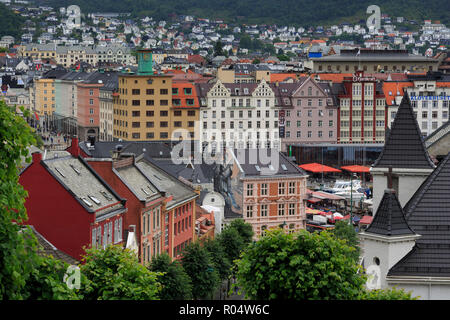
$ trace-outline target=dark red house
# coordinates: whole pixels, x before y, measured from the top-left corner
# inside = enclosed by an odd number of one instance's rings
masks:
[[[161,253],[163,240],[162,231],[162,221],[166,198],[165,193],[160,191],[153,183],[135,164],[135,158],[133,154],[124,154],[116,153],[115,157],[107,159],[89,158],[86,159],[91,167],[122,197],[127,198],[127,207],[128,211],[124,217],[125,226],[136,225],[136,239],[139,249],[139,256],[141,263],[146,263],[150,261],[152,256]]]
[[[32,153],[32,163],[21,172],[19,179],[20,183],[28,193],[25,204],[29,220],[24,223],[31,225],[44,237],[59,249],[79,261],[85,252],[83,247],[104,247],[109,244],[124,244],[124,216],[127,211],[125,206],[126,200],[120,197],[87,163],[82,157],[72,155],[47,159],[43,159],[41,153]]]

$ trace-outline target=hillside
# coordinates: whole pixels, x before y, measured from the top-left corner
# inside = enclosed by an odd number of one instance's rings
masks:
[[[301,26],[317,25],[341,22],[356,22],[367,19],[369,15],[365,11],[370,4],[376,4],[381,7],[381,12],[396,16],[401,16],[421,22],[425,19],[439,20],[443,23],[449,23],[450,2],[437,0],[399,0],[395,1],[383,0],[374,1],[370,0],[341,0],[337,1],[333,0],[312,1],[302,0],[196,0],[105,0],[101,1],[81,0],[41,0],[40,2],[46,3],[57,8],[74,4],[79,5],[83,12],[130,12],[135,16],[151,16],[157,19],[167,19],[170,14],[193,15],[200,17],[215,18],[223,19],[228,22],[270,24],[287,24]]]
[[[21,29],[24,19],[20,16],[16,14],[4,5],[0,3],[0,37],[7,35],[13,36],[17,39],[22,35]]]

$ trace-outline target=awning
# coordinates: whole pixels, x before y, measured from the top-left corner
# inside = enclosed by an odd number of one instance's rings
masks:
[[[321,210],[309,208],[306,208],[306,214],[318,214],[323,211],[321,211]]]
[[[366,224],[368,225],[372,223],[373,217],[374,216],[365,215],[365,217],[364,215],[360,221],[360,224]]]
[[[324,199],[320,199],[318,198],[313,197],[306,200],[311,203],[316,203],[321,201]]]
[[[340,168],[342,169],[350,172],[359,173],[368,173],[370,172],[370,168],[365,166],[355,165],[351,165],[349,166],[344,166]]]
[[[298,166],[304,170],[315,173],[328,172],[341,172],[341,170],[331,167],[316,163],[309,163],[311,164],[306,164],[300,165]]]

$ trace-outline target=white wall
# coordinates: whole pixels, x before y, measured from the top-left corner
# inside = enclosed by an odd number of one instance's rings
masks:
[[[399,289],[403,289],[407,292],[412,292],[412,297],[417,297],[421,300],[450,300],[450,284],[431,284],[425,283],[421,284],[417,283],[418,284],[412,283],[397,283],[393,281],[389,281],[389,287],[395,287]]]

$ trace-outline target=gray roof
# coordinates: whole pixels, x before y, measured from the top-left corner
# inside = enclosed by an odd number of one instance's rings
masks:
[[[144,175],[138,167],[134,165],[118,168],[115,169],[120,177],[125,183],[128,187],[136,196],[136,197],[142,201],[150,201],[160,196],[160,193],[156,186]]]
[[[188,164],[174,164],[171,159],[162,159],[146,157],[146,159],[153,163],[162,169],[176,178],[180,178],[181,177],[188,181],[192,182],[194,184],[213,183],[214,175],[214,165],[205,163],[193,163],[192,165]]]
[[[121,145],[123,146],[122,152],[131,153],[135,154],[136,157],[142,154],[145,154],[145,156],[153,158],[160,158],[171,159],[171,150],[170,143],[166,141],[144,141],[140,142],[124,141],[114,141],[110,142],[102,141],[97,141],[93,147],[89,148],[88,147],[85,142],[80,142],[79,145],[83,152],[92,157],[97,158],[111,158],[112,154],[116,146]]]
[[[136,162],[137,167],[145,174],[161,192],[166,192],[166,197],[173,196],[173,199],[167,203],[167,208],[171,209],[170,208],[199,195],[190,187],[177,179],[146,159],[142,158]]]
[[[297,165],[293,163],[283,154],[276,149],[237,149],[233,151],[233,153],[237,160],[246,178],[247,177],[259,177],[257,176],[266,177],[287,177],[295,175],[307,176],[307,173]]]
[[[382,152],[372,167],[387,167],[391,166],[394,168],[415,168],[434,169],[435,166],[429,156],[424,144],[422,137],[421,132],[414,115],[409,96],[405,93],[397,112],[393,123]]]
[[[412,229],[422,237],[416,240],[416,244],[409,254],[399,261],[390,271],[388,275],[409,276],[450,276],[450,199],[449,195],[450,189],[450,152],[446,157],[432,173],[426,179],[404,207],[407,222]]]
[[[387,236],[396,236],[401,235],[414,234],[406,221],[405,216],[394,190],[388,188],[385,192],[372,222],[366,230],[367,233],[377,234]]]
[[[423,56],[410,54],[405,50],[367,50],[363,49],[360,51],[360,55],[357,55],[359,49],[357,48],[352,50],[341,50],[339,54],[331,55],[318,58],[311,58],[311,60],[319,62],[323,61],[326,62],[330,62],[334,61],[338,62],[345,61],[374,61],[411,62],[438,62],[437,60]]]
[[[82,158],[75,158],[71,156],[49,159],[43,161],[44,166],[53,176],[58,181],[62,184],[87,211],[96,213],[96,217],[100,217],[106,214],[117,210],[124,209],[121,198],[96,174]]]

